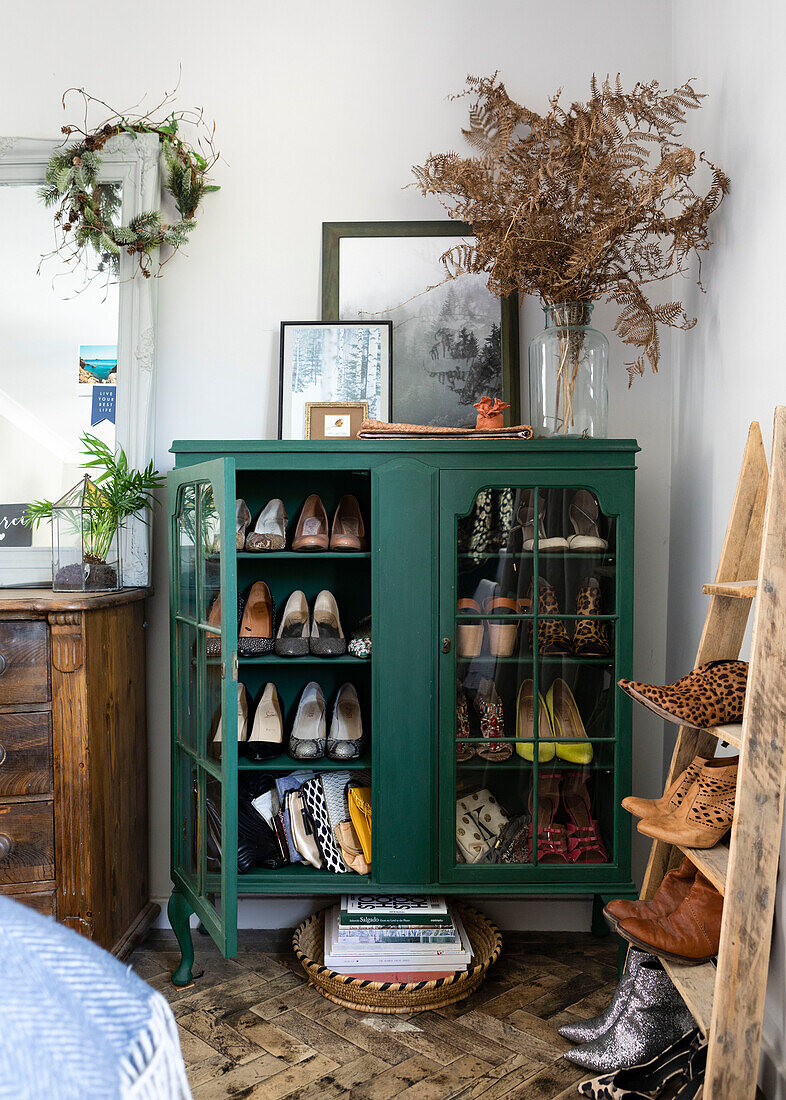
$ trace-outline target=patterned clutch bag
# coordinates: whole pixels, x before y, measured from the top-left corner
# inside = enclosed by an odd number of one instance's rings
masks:
[[[343,775],[342,783],[344,787],[349,780],[349,773],[342,771],[316,777],[307,781],[300,789],[314,824],[316,839],[327,869],[336,873],[344,873],[348,871],[336,841],[323,782],[324,778],[333,779]],[[333,804],[333,814],[336,818],[335,825],[349,816],[347,811],[345,818],[337,817],[335,793],[329,782],[330,799]]]

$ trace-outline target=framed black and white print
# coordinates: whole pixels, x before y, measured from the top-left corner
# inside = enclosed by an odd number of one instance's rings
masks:
[[[367,404],[369,418],[390,420],[391,394],[392,322],[386,320],[329,323],[325,322],[281,322],[279,416],[279,439],[306,439],[306,404],[342,402]]]
[[[489,292],[485,275],[467,274],[448,280],[440,256],[462,241],[473,242],[471,230],[465,223],[451,221],[324,223],[322,258],[322,315],[324,320],[393,320],[392,421],[440,426],[475,427],[475,403],[484,395],[509,402],[506,423],[518,423],[520,412],[517,295],[501,300]]]

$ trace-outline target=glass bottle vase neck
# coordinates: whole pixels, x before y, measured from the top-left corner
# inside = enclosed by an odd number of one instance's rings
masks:
[[[560,303],[547,304],[543,306],[546,324],[546,328],[565,327],[585,327],[590,326],[593,309],[593,303],[588,301],[569,301]]]

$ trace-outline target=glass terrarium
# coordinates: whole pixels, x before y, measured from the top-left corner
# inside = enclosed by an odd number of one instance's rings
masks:
[[[111,592],[122,587],[122,574],[119,546],[117,514],[107,493],[85,474],[82,480],[52,506],[53,591]]]

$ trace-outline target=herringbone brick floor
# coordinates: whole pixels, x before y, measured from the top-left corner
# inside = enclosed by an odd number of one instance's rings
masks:
[[[331,1004],[308,986],[285,938],[271,933],[240,932],[238,957],[224,961],[209,938],[195,935],[196,961],[205,973],[187,989],[175,990],[168,978],[179,957],[173,935],[155,931],[129,960],[134,970],[167,997],[178,1021],[183,1051],[195,1100],[246,1098],[257,1100],[445,1100],[449,1098],[498,1100],[554,1100],[576,1096],[575,1084],[585,1075],[561,1056],[566,1046],[555,1027],[569,1018],[593,1016],[606,1006],[616,985],[616,941],[584,934],[512,933],[505,936],[503,956],[478,992],[472,998],[439,1011],[407,1016],[385,1016],[347,1011]]]

